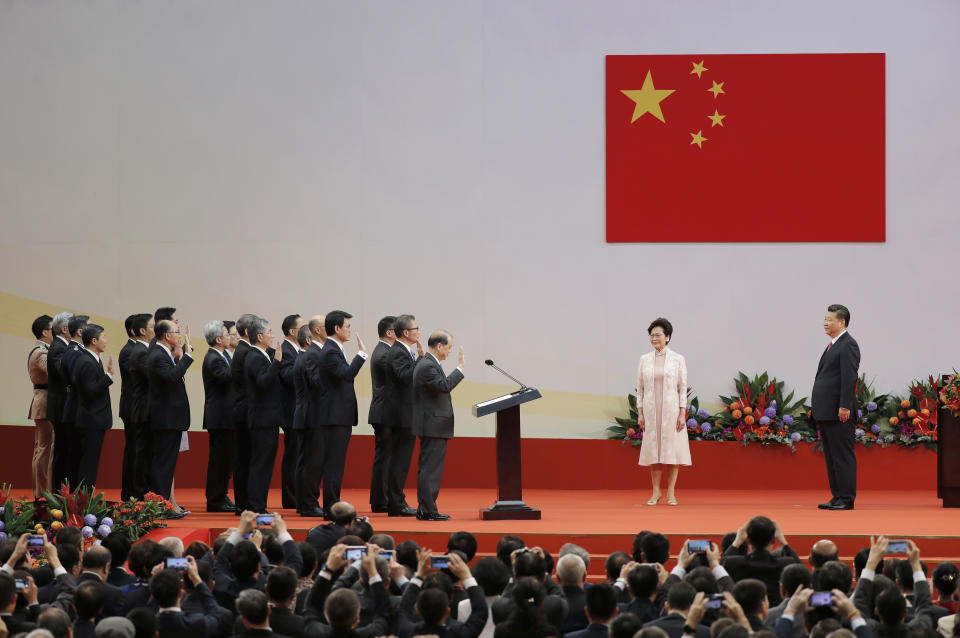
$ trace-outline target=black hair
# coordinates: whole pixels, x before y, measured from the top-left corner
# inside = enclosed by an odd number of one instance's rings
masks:
[[[767,597],[767,589],[765,583],[759,579],[748,578],[739,581],[735,585],[732,592],[733,596],[743,609],[745,615],[757,615],[762,613],[762,606],[764,601]]]
[[[689,571],[683,581],[694,587],[697,592],[702,592],[706,594],[713,594],[717,593],[717,579],[709,567],[700,566]]]
[[[447,551],[457,549],[463,552],[467,558],[465,562],[469,563],[475,557],[478,547],[477,539],[471,533],[464,531],[459,531],[451,534],[448,540],[447,547]]]
[[[132,324],[135,316],[136,315],[132,314],[125,318],[124,325],[125,331],[127,336],[132,338]]]
[[[104,331],[103,327],[99,325],[91,323],[89,323],[82,328],[81,335],[82,341],[85,347],[89,347],[94,339],[99,339]]]
[[[238,334],[242,337],[247,338],[248,334],[247,330],[254,321],[258,319],[257,315],[250,313],[244,313],[237,319],[236,324],[238,330]]]
[[[525,547],[525,543],[523,539],[519,537],[511,535],[504,535],[498,542],[496,552],[497,557],[508,569],[512,569],[511,558],[512,551]]]
[[[828,312],[834,313],[837,318],[844,321],[845,327],[849,327],[850,323],[850,312],[848,308],[840,304],[831,304],[827,309]]]
[[[154,330],[154,336],[158,342],[163,340],[168,333],[172,332],[175,326],[172,321],[167,320],[163,320],[159,322],[156,322]]]
[[[69,572],[80,563],[81,557],[80,551],[78,547],[71,543],[69,543],[61,546],[59,543],[57,547],[58,558],[63,568]]]
[[[86,620],[92,619],[99,615],[103,607],[106,598],[104,589],[102,585],[99,581],[84,581],[77,586],[74,593],[74,605],[79,619]]]
[[[906,609],[906,601],[903,595],[899,591],[887,590],[878,595],[876,602],[876,609],[878,617],[882,624],[888,627],[896,627],[902,623]]]
[[[153,575],[150,579],[150,590],[151,594],[160,607],[171,607],[176,605],[182,586],[183,580],[179,571],[169,568],[165,568]]]
[[[631,570],[627,576],[627,582],[630,591],[634,597],[639,598],[647,599],[659,588],[659,579],[656,569],[649,565],[638,565]]]
[[[387,335],[387,331],[394,330],[395,323],[397,318],[393,316],[384,316],[378,323],[377,328],[379,337],[384,339]]]
[[[364,520],[354,519],[350,524],[347,530],[347,534],[358,536],[366,543],[370,542],[374,531],[372,526],[368,521]]]
[[[615,551],[605,560],[605,569],[608,580],[614,581],[619,577],[623,566],[632,559],[630,555],[623,551]]]
[[[517,554],[513,567],[515,578],[528,577],[532,577],[542,581],[547,573],[543,558],[533,551],[524,551]]]
[[[831,591],[837,589],[846,594],[851,591],[853,576],[850,567],[845,563],[837,561],[828,561],[819,571],[819,588],[826,591]]]
[[[185,549],[183,553],[184,557],[189,556],[193,556],[195,560],[199,562],[204,559],[207,554],[211,550],[210,546],[202,541],[197,540],[190,543]]]
[[[510,578],[510,572],[497,558],[490,556],[479,559],[471,571],[473,576],[484,592],[484,596],[497,596],[501,594],[509,582]]]
[[[173,316],[176,312],[176,308],[170,307],[159,307],[155,312],[153,317],[156,324],[163,320],[172,320]]]
[[[585,594],[585,601],[588,613],[592,621],[607,621],[613,617],[617,611],[618,595],[613,586],[608,583],[597,583],[586,589]]]
[[[282,322],[281,327],[284,337],[288,337],[290,330],[295,328],[297,322],[302,316],[298,314],[292,314],[285,317]]]
[[[134,638],[153,638],[156,632],[156,613],[148,607],[137,607],[127,613],[126,618],[133,623],[135,630]]]
[[[263,538],[261,545],[261,551],[267,558],[268,563],[272,565],[278,565],[282,563],[284,558],[284,552],[281,544],[273,533],[267,535],[267,532],[273,530],[262,530]]]
[[[654,329],[658,327],[662,329],[668,341],[672,340],[673,328],[671,323],[666,318],[660,317],[652,321],[648,328],[648,335],[651,334]]]
[[[354,317],[350,313],[340,310],[333,310],[326,314],[325,319],[325,330],[328,336],[332,337],[335,336],[335,327],[344,327],[345,320]]]
[[[728,532],[722,537],[720,545],[721,553],[725,553],[727,549],[731,546],[736,538],[737,534],[736,532]]]
[[[318,558],[317,552],[313,545],[305,541],[304,541],[297,544],[301,554],[303,566],[299,575],[301,578],[309,576],[312,574],[316,567]]]
[[[958,587],[958,579],[960,579],[960,570],[953,562],[943,562],[936,566],[933,571],[932,580],[934,585],[941,597],[949,597],[957,591]]]
[[[299,579],[298,574],[288,567],[284,566],[275,567],[269,572],[266,583],[266,592],[271,601],[283,603],[290,599],[295,595]]]
[[[0,607],[4,608],[11,604],[16,598],[18,594],[16,588],[16,584],[15,579],[5,572],[0,573]]]
[[[647,530],[643,530],[634,535],[632,550],[632,557],[635,562],[644,562],[642,551],[642,544],[645,539],[651,532]]]
[[[85,315],[74,315],[68,322],[68,332],[73,337],[80,333],[89,320],[89,316]]]
[[[631,613],[622,613],[617,615],[611,622],[609,626],[609,638],[633,638],[636,633],[642,629],[643,624],[639,617]]]
[[[393,326],[394,332],[397,338],[402,338],[404,331],[409,330],[412,328],[416,320],[415,316],[410,314],[401,314],[395,318],[395,321]]]
[[[676,584],[669,589],[667,601],[671,611],[685,611],[691,606],[697,593],[695,589],[688,583],[682,582]]]
[[[650,532],[644,539],[641,545],[641,549],[646,562],[651,563],[659,563],[664,564],[670,559],[670,541],[666,536],[660,533]]]
[[[154,559],[157,552],[158,543],[150,539],[143,539],[131,547],[128,556],[128,567],[133,574],[137,577],[144,580],[149,579],[153,567],[161,561]],[[63,548],[58,547],[58,552]],[[60,556],[62,561],[62,553]]]
[[[260,552],[251,541],[245,540],[236,544],[230,557],[230,563],[231,569],[236,578],[241,579],[250,578],[255,574],[260,563]]]
[[[43,332],[52,329],[52,317],[45,314],[38,317],[32,322],[31,329],[32,333],[37,340],[41,339]]]
[[[445,614],[448,612],[450,603],[447,595],[439,589],[432,588],[422,590],[419,595],[417,602],[417,608],[425,624],[434,625],[439,625],[444,619]]]
[[[304,323],[297,331],[296,340],[298,344],[301,348],[305,348],[307,345],[307,341],[312,338],[312,333],[308,324]]]
[[[222,320],[222,322],[224,326],[227,330],[228,331],[236,325],[236,322],[232,320]]]
[[[153,316],[148,313],[140,313],[132,316],[130,331],[136,339],[142,335],[140,333],[146,329]]]
[[[794,563],[784,567],[780,576],[780,583],[784,590],[786,598],[792,596],[796,591],[798,587],[810,588],[812,581],[812,576],[810,570],[804,565],[800,563]]]
[[[776,532],[776,527],[772,520],[765,516],[755,516],[748,522],[746,530],[747,537],[751,545],[754,550],[763,549],[772,543]]]
[[[395,551],[395,558],[397,562],[414,571],[418,568],[418,559],[417,555],[420,549],[419,545],[410,538],[397,545]]]
[[[859,580],[862,571],[865,567],[869,557],[870,552],[870,548],[861,548],[855,555],[853,561],[855,571],[857,579]],[[878,574],[884,574],[884,559],[881,559],[875,571]]]

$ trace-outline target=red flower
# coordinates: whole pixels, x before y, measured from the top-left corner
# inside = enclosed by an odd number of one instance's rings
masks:
[[[129,527],[130,526],[134,524],[134,521],[128,519],[123,522],[124,525]]]

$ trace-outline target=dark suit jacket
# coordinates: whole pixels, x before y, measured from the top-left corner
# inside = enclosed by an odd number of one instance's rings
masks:
[[[415,363],[408,346],[398,339],[390,349],[387,355],[386,398],[384,413],[384,423],[397,427],[412,429],[414,397],[413,388],[413,378]]]
[[[252,347],[245,358],[244,365],[246,386],[248,394],[248,427],[259,429],[278,429],[283,422],[283,388],[279,377],[280,363],[274,357],[275,350],[271,348],[266,350],[266,357],[259,349]]]
[[[136,582],[136,577],[128,572],[122,567],[112,567],[108,575],[107,583],[111,584],[122,589],[124,586],[132,584]]]
[[[194,589],[188,591],[181,600],[180,606],[183,613],[188,615],[195,614],[204,614],[205,597]],[[217,604],[216,613],[218,620],[218,630],[220,636],[229,636],[233,634],[234,628],[234,614],[232,610],[223,607]]]
[[[572,632],[565,634],[563,638],[605,638],[610,635],[608,626],[603,624],[592,623],[582,630]]]
[[[135,423],[149,423],[149,377],[147,365],[149,350],[142,344],[138,342],[130,354],[128,361],[128,381],[124,382],[130,384],[129,390],[130,394],[130,417]]]
[[[388,619],[389,601],[389,595],[383,582],[373,583],[370,588],[377,602],[377,612],[374,616],[374,620],[368,625],[352,630],[337,630],[322,622],[324,604],[332,588],[332,582],[320,576],[311,588],[306,602],[304,615],[308,619],[304,635],[310,638],[326,638],[341,637],[372,638],[389,634],[390,624]]]
[[[261,552],[261,567],[257,577],[246,579],[239,579],[235,577],[230,566],[230,558],[234,549],[234,545],[228,541],[217,554],[213,565],[214,577],[214,595],[218,603],[224,608],[235,609],[235,599],[243,589],[255,589],[263,591],[266,583],[268,563],[266,557]],[[290,540],[282,544],[284,564],[296,573],[300,573],[303,566],[303,559],[295,541]]]
[[[412,433],[417,436],[422,436],[448,439],[454,437],[454,416],[450,394],[463,378],[463,374],[456,368],[449,376],[445,376],[441,364],[429,353],[418,359],[413,376],[414,400],[414,408],[412,426]]]
[[[91,621],[78,619],[73,622],[73,638],[95,638],[95,623]]]
[[[223,355],[214,348],[210,348],[205,355],[202,365],[202,374],[205,397],[203,421],[203,429],[212,430],[234,429],[233,411],[235,397],[232,388],[233,380],[231,366]]]
[[[644,623],[656,619],[660,614],[654,601],[646,598],[635,598],[628,602],[618,604],[619,614],[627,613],[631,613],[635,615]]]
[[[324,399],[325,388],[324,383],[324,374],[320,364],[321,360],[322,347],[318,342],[314,342],[302,354],[298,361],[300,368],[300,379],[303,389],[303,398],[301,408],[303,423],[302,427],[308,429],[319,428],[323,426],[321,405]]]
[[[790,638],[794,630],[794,620],[781,617],[773,628],[777,638]],[[874,633],[868,625],[862,625],[853,631],[857,638],[874,638]],[[845,627],[848,627],[847,623],[843,623]]]
[[[245,357],[252,350],[252,346],[247,342],[241,339],[233,354],[231,364],[231,370],[233,381],[234,403],[233,418],[236,426],[246,427],[248,418],[248,396],[245,375]]]
[[[384,342],[379,340],[369,358],[372,387],[372,397],[369,408],[368,419],[368,424],[385,424],[384,416],[385,406],[388,400],[387,394],[389,390],[387,383],[388,367],[387,356],[392,348]]]
[[[855,388],[858,377],[860,354],[859,345],[848,332],[841,335],[835,344],[823,352],[818,367],[811,396],[814,421],[838,421],[838,409],[843,408],[849,409],[854,420],[857,412]]]
[[[61,421],[67,391],[68,379],[61,371],[61,363],[68,346],[61,338],[55,336],[47,352],[48,376],[47,418],[55,423]]]
[[[346,529],[339,525],[332,523],[319,525],[313,528],[308,532],[306,540],[309,543],[316,549],[318,556],[335,545],[336,545],[340,538],[346,535]],[[322,564],[318,567],[322,568]]]
[[[733,580],[737,582],[746,578],[752,578],[761,580],[766,584],[769,602],[773,607],[781,602],[780,589],[780,574],[785,566],[799,562],[798,554],[787,545],[781,548],[781,556],[774,555],[765,549],[755,550],[747,554],[748,543],[744,542],[740,547],[730,546],[725,553],[723,559],[723,565]]]
[[[184,381],[185,372],[193,362],[192,356],[183,355],[175,365],[170,355],[162,346],[156,344],[148,354],[147,365],[149,384],[149,421],[152,429],[186,431],[190,424],[190,415],[189,402]]]
[[[310,350],[317,350],[311,345],[309,349],[301,352],[293,366],[294,396],[294,407],[292,425],[293,429],[298,430],[304,429],[307,411],[308,389],[306,381],[303,374],[303,368],[304,362]]]
[[[130,416],[130,411],[132,395],[130,390],[129,377],[129,359],[132,352],[138,345],[135,340],[128,338],[127,342],[121,349],[117,359],[121,382],[120,393],[120,397],[118,409],[118,416],[122,419],[127,420]]]
[[[76,359],[73,369],[72,385],[77,395],[77,410],[76,427],[80,429],[101,430],[111,430],[113,419],[109,388],[113,381],[105,372],[102,366],[93,353],[84,350]]]
[[[482,589],[479,585],[475,585],[467,590],[471,605],[471,614],[464,623],[449,619],[444,626],[429,625],[422,621],[414,622],[414,610],[421,588],[416,583],[412,582],[407,585],[401,598],[398,613],[398,628],[400,638],[408,638],[415,635],[436,634],[441,636],[463,638],[476,638],[485,627],[489,612]]]
[[[544,598],[543,611],[549,624],[557,628],[562,627],[567,615],[569,607],[567,599],[560,594],[549,594]],[[506,621],[516,606],[514,600],[509,595],[505,594],[493,601],[490,608],[494,623],[498,625]],[[512,587],[512,584],[507,586]]]
[[[97,575],[87,572],[83,572],[76,579],[77,585],[90,581],[99,583],[105,597],[104,605],[101,614],[98,619],[110,616],[120,616],[125,615],[127,608],[127,601],[124,593],[122,589],[118,587],[102,581]]]
[[[281,344],[282,352],[282,360],[280,364],[279,376],[282,386],[281,396],[282,418],[281,424],[286,428],[293,423],[295,407],[295,378],[294,367],[299,355],[299,350],[292,345],[288,340],[284,339]]]
[[[568,604],[568,611],[563,623],[559,628],[562,634],[566,634],[586,628],[589,622],[585,612],[585,593],[584,589],[577,587],[563,586],[562,590]]]
[[[354,379],[364,363],[364,358],[357,354],[350,364],[346,362],[344,351],[332,336],[325,343],[321,351],[318,363],[321,372],[324,391],[318,409],[318,417],[321,424],[326,425],[357,426],[358,422],[358,409],[354,383]]]
[[[73,386],[73,370],[77,359],[83,351],[79,343],[71,341],[61,359],[60,360],[60,371],[67,380],[67,391],[62,413],[61,420],[66,423],[75,423],[77,408],[77,403],[76,390]]]
[[[204,638],[218,635],[220,621],[219,608],[214,598],[206,584],[200,583],[194,590],[194,598],[202,605],[203,613],[166,612],[157,614],[156,629],[160,638]]]
[[[644,628],[654,626],[663,629],[667,634],[669,638],[681,638],[683,635],[683,627],[686,623],[685,617],[678,613],[670,613],[670,614],[644,624]],[[710,628],[701,624],[696,627],[696,638],[710,638]]]
[[[272,634],[290,638],[301,638],[304,634],[307,620],[302,616],[295,615],[289,608],[271,606],[268,620]],[[265,636],[265,633],[254,633],[258,630],[247,629],[239,615],[233,623],[231,635],[238,637]]]

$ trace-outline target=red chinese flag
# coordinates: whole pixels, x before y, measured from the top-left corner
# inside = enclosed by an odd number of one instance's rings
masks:
[[[607,242],[881,242],[885,240],[884,54],[757,54],[751,55],[608,55],[606,62],[606,118]]]

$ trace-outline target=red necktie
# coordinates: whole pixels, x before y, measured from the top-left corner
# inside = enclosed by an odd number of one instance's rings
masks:
[[[827,350],[828,351],[830,350],[833,344],[832,340],[828,345]]]

